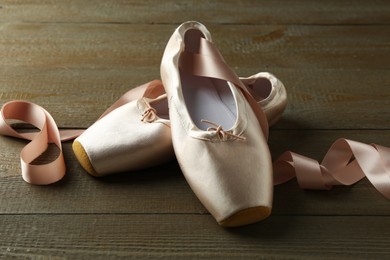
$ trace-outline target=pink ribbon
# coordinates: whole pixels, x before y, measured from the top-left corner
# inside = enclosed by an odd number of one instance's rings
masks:
[[[373,144],[369,145],[351,140],[343,139],[338,139],[332,145],[325,156],[321,164],[317,161],[301,155],[288,151],[281,155],[274,163],[274,184],[277,185],[288,181],[296,177],[300,187],[306,189],[329,190],[335,185],[351,185],[366,177],[380,193],[388,199],[390,199],[390,148],[385,147]]]
[[[20,155],[22,174],[24,180],[29,183],[40,185],[50,184],[62,179],[66,172],[62,149],[61,141],[69,140],[79,135],[83,131],[75,130],[64,130],[61,135],[55,122],[51,115],[43,108],[35,104],[24,101],[12,101],[5,104],[1,110],[0,125],[0,134],[23,139],[31,140],[31,142],[23,148]],[[46,151],[49,143],[54,143],[58,148],[60,152],[56,158],[45,164],[39,165],[32,164],[33,161]],[[38,128],[41,131],[32,133],[18,133],[8,124],[7,119],[14,119],[24,121]]]

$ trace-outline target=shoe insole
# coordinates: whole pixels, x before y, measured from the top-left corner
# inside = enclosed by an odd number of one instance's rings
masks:
[[[169,120],[168,102],[166,98],[163,99],[155,102],[150,103],[151,106],[155,109],[156,109],[158,117],[162,118],[163,119]]]
[[[251,85],[249,85],[249,87],[252,92],[252,94],[257,101],[263,100],[267,98],[271,94],[272,90],[272,84],[269,79],[265,78],[259,78]]]
[[[230,87],[226,81],[205,77],[195,76],[183,70],[180,70],[182,89],[185,102],[190,116],[194,123],[199,129],[206,130],[211,126],[209,124],[201,122],[202,119],[210,121],[223,127],[223,129],[228,130],[232,128],[236,121],[236,103]]]

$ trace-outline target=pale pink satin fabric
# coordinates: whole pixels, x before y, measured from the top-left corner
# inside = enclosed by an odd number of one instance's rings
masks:
[[[385,147],[373,144],[369,145],[363,143],[345,139],[338,139],[332,145],[325,156],[321,164],[317,161],[301,155],[291,152],[286,152],[279,157],[274,163],[274,184],[277,185],[288,181],[296,177],[300,187],[304,189],[313,189],[326,190],[330,189],[335,185],[351,185],[366,177],[380,193],[388,199],[390,199],[390,148]]]
[[[46,110],[35,104],[24,101],[12,101],[5,104],[1,110],[0,125],[0,134],[30,140],[32,141],[23,148],[20,155],[22,174],[24,180],[29,183],[41,185],[50,184],[62,179],[65,174],[65,164],[62,152],[61,140],[70,140],[82,132],[78,131],[64,131],[62,137],[60,134],[57,126],[54,120]],[[42,154],[47,148],[49,143],[53,143],[58,147],[60,151],[58,156],[50,162],[42,165],[35,165],[31,163]],[[38,128],[41,132],[31,133],[18,133],[8,124],[7,119],[17,119],[29,123]]]
[[[256,101],[236,75],[226,64],[223,60],[223,57],[213,43],[201,37],[200,46],[200,53],[182,52],[180,56],[180,67],[190,72],[194,75],[219,79],[224,79],[234,84],[237,88],[241,90],[256,116],[258,120],[263,133],[266,139],[268,139],[269,129],[267,118],[262,109],[260,109]]]

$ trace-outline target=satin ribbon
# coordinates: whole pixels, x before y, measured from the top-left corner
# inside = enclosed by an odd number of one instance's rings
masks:
[[[62,149],[61,141],[70,140],[82,133],[79,131],[63,131],[61,136],[57,126],[51,115],[43,108],[35,104],[25,101],[12,101],[5,104],[1,110],[0,125],[0,134],[23,139],[31,140],[31,142],[23,148],[20,155],[22,174],[24,180],[29,183],[40,185],[50,184],[62,179],[66,172]],[[46,151],[49,143],[53,143],[59,148],[59,155],[47,163],[39,165],[33,164],[33,161]],[[14,119],[24,121],[38,128],[41,131],[32,133],[18,133],[8,124],[7,119]]]
[[[268,139],[269,131],[268,121],[264,112],[258,105],[256,101],[245,86],[238,77],[226,63],[218,50],[213,43],[201,37],[200,44],[199,53],[195,53],[184,50],[180,55],[179,65],[181,70],[183,69],[195,75],[205,77],[220,79],[233,83],[243,94],[256,116],[265,138]]]
[[[351,185],[366,177],[381,194],[388,199],[390,199],[390,148],[373,144],[369,145],[363,143],[345,139],[338,139],[332,145],[325,156],[321,164],[317,161],[307,157],[288,151],[281,155],[273,164],[274,170],[274,184],[276,185],[284,183],[296,177],[300,187],[304,189],[327,190],[331,189],[334,185]]]

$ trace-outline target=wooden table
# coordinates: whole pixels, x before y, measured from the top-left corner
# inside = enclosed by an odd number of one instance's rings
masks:
[[[285,83],[289,96],[289,105],[281,121],[272,128],[269,143],[274,158],[286,150],[292,150],[320,160],[334,140],[343,137],[363,142],[390,146],[390,1],[208,1],[77,1],[37,1],[0,1],[0,104],[17,98],[41,104],[52,114],[61,128],[85,128],[92,124],[105,109],[128,89],[159,77],[159,65],[164,47],[173,30],[184,20],[197,20],[205,23],[226,60],[239,75],[246,76],[262,71],[272,72]],[[0,255],[6,259],[39,258],[99,259],[140,257],[191,258],[291,258],[390,259],[390,201],[381,196],[366,179],[350,187],[337,187],[329,191],[306,191],[299,188],[295,180],[275,188],[274,210],[271,217],[260,223],[239,228],[228,229],[218,226],[189,188],[176,162],[137,172],[130,172],[99,179],[89,176],[80,166],[73,155],[70,142],[63,143],[68,173],[63,180],[51,186],[33,186],[24,182],[20,176],[19,152],[27,142],[0,136]]]

